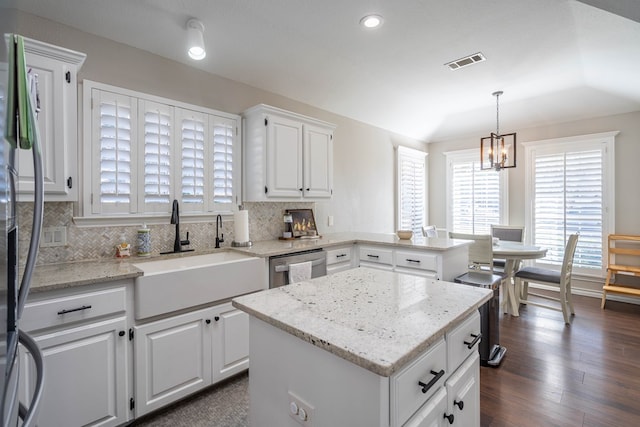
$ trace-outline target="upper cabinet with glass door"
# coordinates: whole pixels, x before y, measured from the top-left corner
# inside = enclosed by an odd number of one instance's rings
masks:
[[[38,115],[38,123],[43,160],[45,201],[78,201],[77,119],[78,115],[77,104],[77,73],[86,58],[85,54],[31,39],[25,38],[25,55],[27,67],[37,75],[39,92],[40,108]],[[19,177],[18,182],[18,201],[33,201],[34,185],[33,160],[30,151],[18,150],[17,161]]]
[[[261,104],[244,112],[244,161],[243,200],[248,201],[308,201],[325,200],[331,198],[333,189],[333,133],[335,126],[329,123],[287,111]]]

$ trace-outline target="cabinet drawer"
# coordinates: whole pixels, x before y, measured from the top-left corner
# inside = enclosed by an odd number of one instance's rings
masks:
[[[352,258],[352,247],[348,247],[346,248],[341,248],[329,250],[326,251],[327,255],[327,265],[330,265],[347,262],[350,262]]]
[[[480,316],[478,311],[476,310],[461,324],[447,334],[446,338],[448,359],[448,370],[452,373],[472,352],[478,352],[479,340],[475,339],[480,333],[481,329]]]
[[[437,271],[437,264],[438,256],[433,254],[421,253],[405,251],[396,251],[396,266],[401,267],[418,269],[422,270]]]
[[[391,409],[392,425],[400,426],[407,420],[436,392],[444,385],[446,375],[446,346],[443,338],[437,342],[424,354],[404,368],[390,379]]]
[[[30,331],[57,326],[125,311],[126,305],[126,292],[124,287],[115,288],[45,299],[27,302],[20,324],[22,329]]]
[[[393,265],[393,250],[389,249],[380,248],[376,247],[362,246],[359,251],[360,257],[359,255],[360,262],[366,262],[380,264]]]
[[[438,389],[435,395],[426,403],[423,406],[403,427],[431,427],[441,425],[443,419],[443,415],[447,412],[447,394],[446,389],[443,387]]]

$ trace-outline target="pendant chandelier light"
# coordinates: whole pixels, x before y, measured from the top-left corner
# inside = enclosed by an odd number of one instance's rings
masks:
[[[496,133],[492,132],[490,136],[481,138],[480,146],[481,170],[494,169],[498,171],[503,169],[516,167],[516,133],[500,134],[499,125],[499,96],[504,93],[501,91],[497,91],[491,94],[496,97]]]

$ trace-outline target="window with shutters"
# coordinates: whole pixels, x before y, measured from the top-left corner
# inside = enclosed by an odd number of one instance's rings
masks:
[[[230,213],[237,209],[241,175],[239,116],[84,80],[85,137],[91,140],[90,149],[85,151],[85,176],[91,176],[91,183],[85,187],[82,207],[84,218],[120,218],[124,222],[140,223],[140,217],[165,217],[170,213],[173,199],[179,200],[181,215],[209,216],[221,213]]]
[[[447,160],[447,177],[446,181],[447,195],[447,230],[456,232],[476,234],[490,234],[490,224],[508,224],[508,210],[507,171],[481,170],[478,150],[463,150],[445,153]]]
[[[415,235],[422,235],[422,228],[426,223],[426,158],[427,154],[421,151],[401,146],[397,148],[397,193],[398,197],[397,206],[398,211],[397,216],[397,229],[408,230],[412,230]]]
[[[568,236],[576,232],[580,234],[574,258],[574,272],[586,275],[604,276],[606,268],[606,237],[613,230],[614,182],[612,172],[615,133],[602,134],[525,143],[527,187],[526,198],[528,205],[527,228],[533,231],[529,234],[533,244],[547,248],[547,256],[543,259],[535,261],[538,265],[560,269]]]

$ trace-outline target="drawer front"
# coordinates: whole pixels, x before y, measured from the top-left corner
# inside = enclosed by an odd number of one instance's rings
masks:
[[[426,403],[423,406],[403,427],[430,427],[443,425],[447,425],[449,423],[444,423],[443,415],[447,413],[447,390],[443,387],[438,389],[435,395]]]
[[[359,258],[361,263],[364,262],[379,264],[389,265],[393,265],[393,250],[375,247],[366,246],[362,246],[359,250]]]
[[[399,426],[406,422],[426,401],[444,385],[445,379],[449,374],[446,370],[446,346],[444,338],[437,342],[424,354],[390,378],[391,407],[392,425]]]
[[[450,373],[456,370],[465,359],[473,352],[478,352],[478,347],[480,340],[477,339],[481,330],[480,316],[477,310],[466,319],[457,327],[447,334],[446,339],[449,365],[448,369]]]
[[[332,249],[326,251],[327,255],[327,266],[340,263],[350,262],[352,258],[352,246],[347,248]]]
[[[396,251],[396,266],[400,267],[420,269],[421,270],[437,271],[438,256],[433,254],[412,252],[408,251]]]
[[[27,302],[20,323],[21,328],[27,331],[42,329],[90,319],[115,313],[124,312],[126,308],[126,292],[124,287],[108,289]]]

